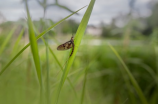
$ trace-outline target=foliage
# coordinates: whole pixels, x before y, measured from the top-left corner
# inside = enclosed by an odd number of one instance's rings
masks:
[[[23,19],[16,22],[7,22],[0,25],[1,30],[0,39],[1,48],[0,46],[0,103],[5,104],[39,104],[39,100],[43,99],[40,103],[53,104],[58,100],[58,104],[71,104],[69,103],[78,104],[139,104],[158,104],[158,87],[157,89],[158,83],[157,77],[158,71],[158,50],[157,37],[158,35],[156,18],[152,20],[156,22],[152,22],[147,20],[154,17],[154,14],[139,21],[139,19],[131,19],[123,28],[117,28],[115,19],[111,25],[102,25],[103,31],[102,37],[95,38],[87,35],[83,36],[94,4],[95,0],[92,0],[79,26],[77,22],[70,20],[63,22],[65,20],[80,10],[74,12],[57,23],[51,20],[43,18],[38,21],[32,21],[28,13],[28,23]],[[73,55],[69,58],[71,51],[57,51],[56,49],[59,39],[70,38],[70,35],[62,36],[58,36],[54,27],[61,23],[62,22],[63,33],[76,33],[74,42],[75,44],[75,49]],[[142,28],[141,22],[143,24],[145,19],[152,25],[146,25]],[[39,81],[41,82],[44,89],[40,95],[39,89],[40,91]],[[29,27],[30,44],[27,39],[28,35],[27,30]],[[42,4],[40,5],[44,8],[44,13],[48,9]],[[150,28],[150,32],[145,32],[142,30]],[[60,7],[65,8],[56,1],[56,4]],[[150,38],[144,37],[145,34],[150,35]],[[47,4],[47,0],[43,0],[43,3]],[[43,42],[36,40],[42,38]],[[45,33],[46,37],[42,37]],[[109,48],[108,42],[111,44]],[[36,38],[34,35],[38,34]],[[30,49],[27,48],[31,45]]]

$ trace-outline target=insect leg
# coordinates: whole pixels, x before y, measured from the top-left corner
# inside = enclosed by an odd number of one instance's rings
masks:
[[[70,58],[72,56],[74,49],[74,43],[72,41],[72,51],[70,55]]]

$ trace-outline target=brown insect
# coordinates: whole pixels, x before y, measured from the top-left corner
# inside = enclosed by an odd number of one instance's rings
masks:
[[[70,41],[67,42],[58,46],[57,49],[58,50],[67,50],[71,48],[72,48],[72,53],[71,51],[70,58],[73,53],[74,49],[74,40],[73,36],[72,36]]]

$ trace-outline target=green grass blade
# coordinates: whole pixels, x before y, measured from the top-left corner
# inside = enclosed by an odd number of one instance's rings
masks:
[[[57,104],[58,103],[58,99],[60,94],[61,89],[66,79],[71,66],[73,62],[79,46],[83,35],[86,29],[90,16],[95,2],[95,0],[91,0],[91,1],[87,9],[85,14],[84,15],[77,31],[75,38],[74,45],[75,43],[74,51],[72,55],[69,59],[67,64],[66,65],[65,69],[60,82],[57,93],[57,98],[55,103]]]
[[[53,28],[68,18],[82,9],[86,7],[85,5],[84,7],[83,7],[80,9],[71,14],[58,22],[51,26],[40,34],[36,37],[36,41],[37,40],[41,37],[48,32]],[[2,74],[10,65],[24,50],[30,46],[30,43],[29,43],[25,46],[24,47],[24,48],[19,51],[6,65],[1,71],[0,74],[1,76]]]
[[[29,37],[30,42],[31,50],[32,53],[35,66],[37,75],[38,76],[38,80],[40,85],[40,103],[43,104],[43,93],[44,95],[43,89],[42,74],[41,70],[42,72],[40,61],[38,50],[38,47],[35,35],[32,21],[30,15],[28,8],[27,2],[24,4],[26,4],[27,16],[28,20],[27,21],[28,23]]]
[[[24,32],[24,29],[22,29],[14,45],[13,50],[13,51],[16,50],[21,39]]]
[[[117,52],[109,42],[108,44],[109,46],[119,60],[123,66],[132,83],[137,93],[140,98],[140,99],[142,102],[142,104],[148,104],[148,103],[144,95],[137,82],[133,76],[128,68],[122,59]]]
[[[41,86],[41,80],[40,82],[41,78],[41,70],[40,61],[39,57],[38,48],[35,35],[33,27],[33,25],[28,9],[28,8],[26,5],[27,10],[28,22],[27,20],[28,23],[29,37],[31,49],[34,61],[35,65],[38,78],[40,84]]]
[[[11,38],[14,32],[16,27],[14,27],[10,32],[3,43],[0,48],[0,57],[2,53],[4,51],[5,47]]]
[[[49,81],[50,83],[49,74],[49,46],[47,45],[47,41],[45,45],[46,47],[46,62],[47,68],[46,66],[47,73],[46,86],[47,89],[46,90],[47,94],[46,92],[47,100],[47,104],[51,104],[50,95],[50,86]]]

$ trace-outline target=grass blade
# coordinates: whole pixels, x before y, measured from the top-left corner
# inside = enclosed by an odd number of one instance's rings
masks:
[[[148,103],[144,95],[137,82],[135,79],[126,65],[117,52],[113,47],[113,46],[110,45],[110,43],[108,43],[109,46],[119,60],[123,66],[132,83],[137,93],[140,98],[140,99],[142,102],[142,104],[148,104]]]
[[[43,97],[42,97],[44,93],[43,92],[43,85],[42,78],[42,74],[41,70],[42,72],[40,61],[38,50],[38,47],[34,31],[33,25],[29,12],[27,2],[25,2],[26,6],[28,21],[27,20],[28,23],[29,37],[31,49],[33,57],[34,63],[36,68],[36,72],[38,77],[38,79],[40,86],[40,103],[43,104]]]
[[[41,84],[41,80],[40,82],[41,78],[41,70],[40,61],[39,57],[38,48],[35,35],[33,27],[33,25],[29,12],[27,5],[27,2],[26,4],[26,8],[27,12],[28,22],[27,20],[28,23],[29,37],[31,49],[34,61],[35,65],[38,78],[40,84]]]
[[[16,50],[21,39],[24,32],[24,29],[22,29],[14,45],[13,50],[13,51]]]
[[[16,27],[14,27],[10,32],[3,43],[0,48],[0,57],[2,53],[4,51],[5,47],[11,38],[14,32]]]
[[[49,76],[49,55],[48,57],[49,53],[48,50],[49,52],[49,47],[47,42],[45,43],[46,49],[46,67],[47,73],[46,86],[47,89],[46,90],[47,94],[46,92],[47,100],[47,104],[51,104],[51,103],[50,100],[51,102],[50,97],[50,86],[49,81],[50,83]]]
[[[74,45],[75,43],[74,51],[72,55],[69,59],[67,64],[66,65],[65,69],[60,82],[57,92],[57,98],[55,103],[57,104],[58,103],[58,99],[60,94],[61,89],[66,79],[71,66],[73,62],[79,46],[83,35],[86,29],[90,16],[95,2],[95,0],[91,0],[91,1],[87,9],[85,14],[84,15],[77,31],[75,38]]]
[[[85,5],[84,7],[83,7],[80,9],[71,14],[63,19],[59,21],[53,25],[51,26],[40,34],[36,37],[36,41],[37,40],[41,37],[48,32],[53,28],[68,18],[82,9],[86,7]],[[30,46],[30,43],[29,43],[17,53],[6,65],[1,71],[0,74],[1,77],[2,74],[10,65],[23,51]]]
[[[84,80],[83,85],[81,97],[81,104],[83,104],[85,94],[85,90],[87,78],[87,75],[89,67],[87,66],[85,70]]]

